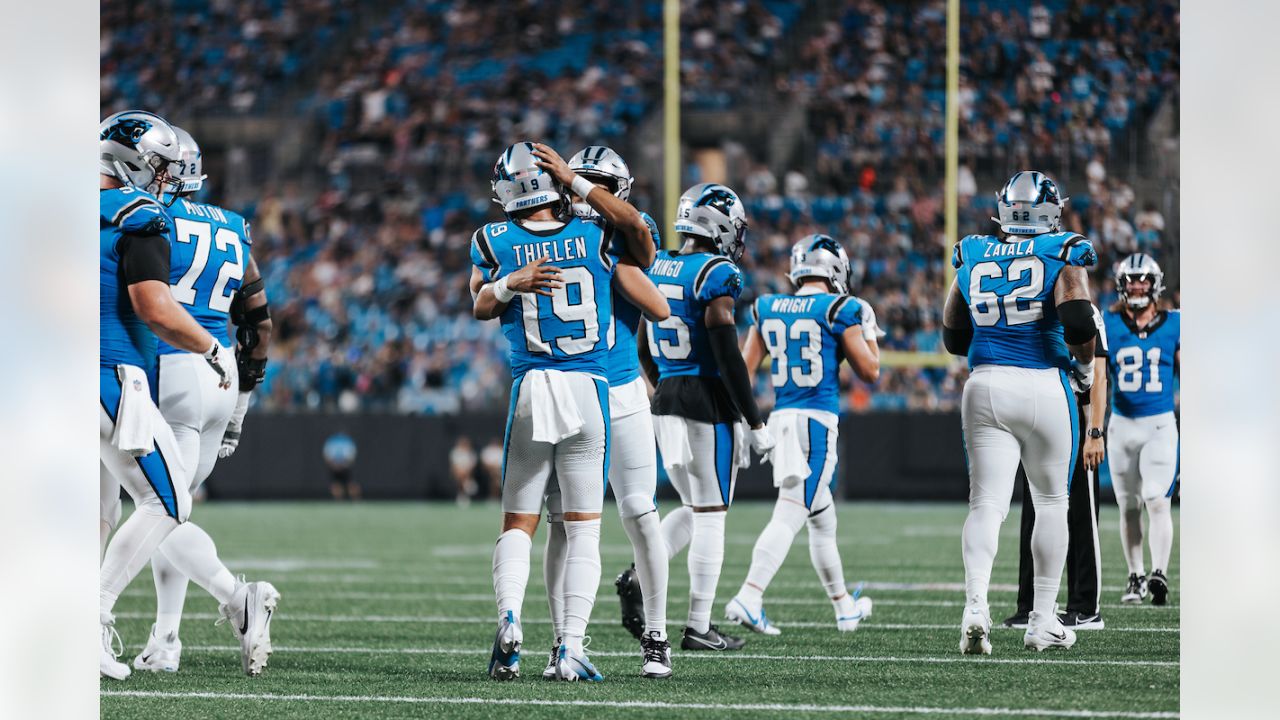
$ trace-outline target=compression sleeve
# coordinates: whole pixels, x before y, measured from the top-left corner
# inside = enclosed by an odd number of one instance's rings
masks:
[[[754,428],[762,424],[762,420],[751,390],[748,371],[738,345],[736,328],[730,325],[707,327],[708,339],[723,381],[731,398],[750,426]]]
[[[1063,338],[1069,345],[1082,345],[1097,336],[1097,328],[1094,321],[1093,306],[1088,300],[1077,299],[1065,302],[1057,306],[1057,311],[1064,330]]]
[[[974,333],[972,325],[967,325],[966,327],[957,329],[943,326],[943,338],[944,346],[949,353],[960,356],[967,356],[972,340]]]
[[[125,286],[148,280],[157,280],[168,284],[170,272],[170,246],[167,238],[160,235],[127,235],[121,238],[118,248],[122,276]]]

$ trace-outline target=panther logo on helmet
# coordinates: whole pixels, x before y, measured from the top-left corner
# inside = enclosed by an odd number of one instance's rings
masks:
[[[111,140],[131,148],[136,148],[143,135],[153,127],[152,123],[140,118],[124,118],[109,127],[100,134],[100,140]]]

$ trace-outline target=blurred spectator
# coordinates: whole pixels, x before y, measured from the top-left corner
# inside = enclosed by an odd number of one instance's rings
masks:
[[[356,456],[356,444],[350,436],[342,431],[328,437],[323,446],[322,452],[325,463],[330,473],[330,490],[334,500],[359,500],[361,496],[361,486],[351,477]]]
[[[494,499],[500,498],[501,494],[503,456],[504,456],[502,444],[497,438],[492,438],[481,451],[480,456],[481,464],[489,480],[489,498]]]
[[[449,455],[450,473],[455,483],[457,504],[463,507],[468,506],[478,491],[475,475],[477,464],[477,458],[469,437],[464,435],[458,437]]]

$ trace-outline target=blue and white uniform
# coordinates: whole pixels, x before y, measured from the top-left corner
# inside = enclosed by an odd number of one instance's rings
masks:
[[[1091,266],[1097,259],[1089,239],[1071,232],[1055,232],[1004,240],[990,235],[968,235],[956,245],[953,256],[957,285],[969,309],[974,331],[968,357],[972,371],[962,393],[962,419],[971,486],[970,509],[986,506],[999,508],[1002,520],[1007,515],[1019,462],[1025,467],[1034,500],[1065,501],[1080,440],[1076,401],[1068,380],[1070,358],[1054,301],[1054,287],[1064,267]]]
[[[747,461],[740,456],[746,449],[739,424],[740,414],[724,386],[709,343],[705,321],[706,307],[715,299],[729,296],[736,301],[742,291],[742,273],[727,257],[704,252],[682,253],[661,251],[647,273],[667,299],[672,313],[668,319],[647,324],[649,350],[659,370],[660,379],[653,401],[654,429],[665,468],[685,504],[700,507],[730,505],[738,467]]]
[[[654,499],[656,488],[656,453],[648,391],[641,373],[637,350],[636,335],[643,313],[614,289],[612,293],[613,321],[611,328],[611,344],[606,364],[611,421],[610,432],[611,453],[609,479],[622,517],[636,517],[655,510]],[[553,480],[546,501],[549,523],[562,521],[562,501],[557,484]],[[661,248],[660,233],[655,221],[646,213],[641,212],[656,246]]]
[[[174,436],[155,405],[153,394],[157,338],[135,312],[129,297],[122,262],[135,238],[166,236],[173,222],[163,205],[148,193],[129,187],[100,191],[100,515],[113,528],[120,518],[119,489],[122,484],[138,506],[156,504],[166,514],[183,523],[190,513],[190,495],[184,481],[187,469]],[[152,451],[137,457],[119,448],[113,440],[121,411],[135,415],[129,422],[152,433]]]
[[[558,480],[565,512],[600,513],[609,469],[610,425],[608,367],[613,319],[612,296],[613,257],[609,253],[613,234],[601,221],[575,218],[548,230],[534,230],[512,221],[489,223],[472,235],[472,261],[486,282],[496,281],[544,255],[559,269],[564,287],[553,290],[553,298],[530,293],[517,294],[500,316],[502,329],[510,344],[513,382],[504,450],[503,477],[503,512],[539,514],[553,468]]]
[[[223,357],[232,358],[234,345],[229,334],[229,318],[232,299],[239,288],[249,256],[251,241],[248,222],[238,214],[219,207],[181,198],[168,209],[172,218],[170,287],[175,300],[223,346]],[[160,411],[172,429],[191,473],[187,481],[192,492],[206,479],[213,469],[224,432],[234,411],[238,392],[237,368],[235,363],[227,363],[230,386],[223,389],[215,372],[201,356],[174,348],[161,341],[157,385]]]
[[[767,423],[777,443],[773,453],[774,485],[780,489],[780,497],[791,499],[812,511],[825,509],[832,501],[830,487],[837,464],[839,396],[839,365],[844,358],[841,348],[841,336],[851,327],[861,325],[862,302],[852,296],[825,292],[814,288],[803,288],[793,295],[765,295],[758,298],[752,308],[754,321],[771,358],[771,379],[775,392],[775,407]]]
[[[1174,399],[1177,355],[1180,348],[1180,312],[1159,310],[1148,325],[1139,329],[1125,312],[1104,312],[1104,321],[1111,348],[1108,366],[1112,392],[1112,410],[1107,433],[1108,458],[1117,500],[1122,508],[1135,508],[1147,501],[1171,496],[1175,491],[1179,441]]]

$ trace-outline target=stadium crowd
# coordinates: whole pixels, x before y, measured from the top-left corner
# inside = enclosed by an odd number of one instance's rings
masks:
[[[442,413],[503,407],[508,386],[505,345],[495,324],[472,321],[468,288],[470,233],[498,215],[488,198],[488,180],[496,150],[517,137],[540,138],[568,155],[587,143],[611,144],[627,158],[640,151],[634,132],[651,112],[660,111],[661,2],[623,6],[599,0],[548,13],[550,2],[384,2],[382,19],[355,24],[350,0],[293,1],[173,0],[151,17],[168,25],[163,53],[113,34],[102,43],[102,114],[132,105],[168,112],[178,124],[209,114],[279,113],[281,101],[303,110],[318,140],[312,160],[293,181],[267,183],[243,211],[253,220],[254,254],[266,277],[278,333],[261,406],[274,409]],[[781,46],[809,2],[683,2],[692,32],[682,34],[683,103],[699,109],[732,109],[750,88],[768,86],[776,101],[806,106],[810,142],[792,168],[771,168],[757,160],[742,164],[726,179],[748,202],[748,288],[740,307],[760,293],[785,290],[790,245],[804,233],[825,232],[840,240],[854,257],[856,293],[876,306],[889,350],[941,352],[939,325],[948,250],[943,236],[942,147],[945,19],[941,2],[842,1],[818,34]],[[1129,177],[1111,161],[1112,149],[1148,121],[1164,95],[1178,91],[1176,3],[1071,1],[1042,3],[966,2],[961,102],[960,232],[990,232],[994,189],[1010,168],[1074,169],[1059,178],[1071,200],[1063,226],[1089,234],[1101,252],[1097,288],[1106,302],[1111,263],[1135,249],[1176,254],[1156,205],[1137,199]],[[958,402],[964,369],[888,367],[873,389],[850,379],[849,409],[952,409]],[[111,0],[103,4],[104,26],[140,28],[137,5]],[[653,178],[642,178],[631,199],[642,209],[654,207]],[[310,93],[289,94],[303,76],[314,78]],[[240,59],[208,76],[205,70],[227,56]],[[341,41],[342,52],[308,52]],[[160,98],[179,98],[184,105],[170,108]]]

